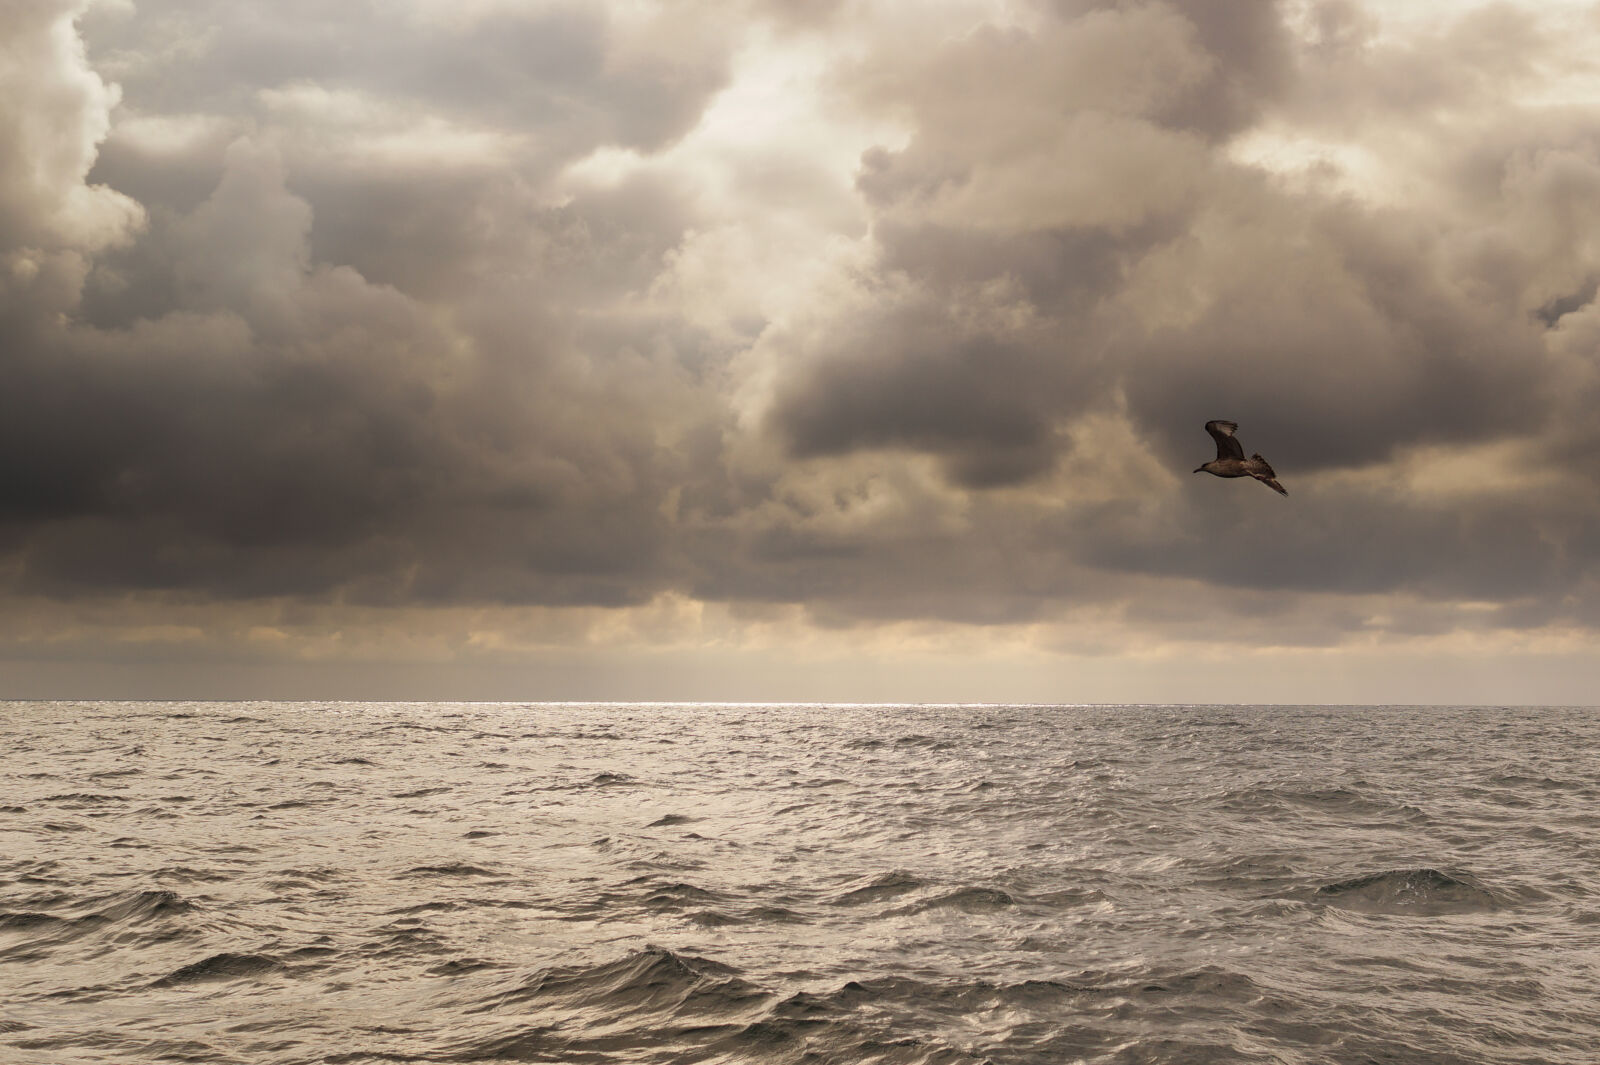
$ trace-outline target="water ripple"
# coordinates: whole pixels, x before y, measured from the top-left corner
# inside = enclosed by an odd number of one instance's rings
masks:
[[[1600,1031],[1592,994],[1600,979],[1600,843],[1594,830],[1600,724],[1591,712],[1565,709],[1164,707],[8,703],[0,741],[23,755],[0,763],[0,1060],[33,1063],[200,1061],[260,1065],[480,1062],[989,1065],[1170,1063],[1592,1065]]]

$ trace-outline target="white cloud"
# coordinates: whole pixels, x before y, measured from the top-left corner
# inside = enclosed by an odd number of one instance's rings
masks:
[[[62,0],[28,0],[0,11],[0,36],[7,42],[0,54],[0,142],[7,146],[0,158],[0,252],[7,268],[0,272],[0,305],[23,300],[46,312],[70,308],[86,268],[81,257],[127,241],[143,222],[143,213],[135,201],[107,187],[85,183],[99,143],[105,137],[119,93],[89,68],[73,21],[83,5]]]

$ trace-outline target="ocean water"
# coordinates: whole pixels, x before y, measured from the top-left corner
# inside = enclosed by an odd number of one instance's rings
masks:
[[[1575,1063],[1600,1062],[1600,728],[1595,711],[1567,708],[57,703],[0,703],[0,1057],[5,1063],[750,1062],[775,1063]]]

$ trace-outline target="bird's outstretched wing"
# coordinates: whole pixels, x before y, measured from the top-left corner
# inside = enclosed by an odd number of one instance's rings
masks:
[[[1275,472],[1267,461],[1258,453],[1253,455],[1245,464],[1245,468],[1250,475],[1268,486],[1281,495],[1289,494],[1276,479]]]
[[[1224,420],[1213,420],[1206,423],[1205,428],[1215,441],[1217,446],[1219,459],[1244,459],[1242,447],[1232,434],[1239,428],[1236,423]]]

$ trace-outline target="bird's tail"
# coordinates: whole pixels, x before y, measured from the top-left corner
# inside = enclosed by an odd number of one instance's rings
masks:
[[[1269,476],[1260,478],[1265,484],[1280,494],[1285,496],[1289,493],[1277,482],[1275,478]]]

